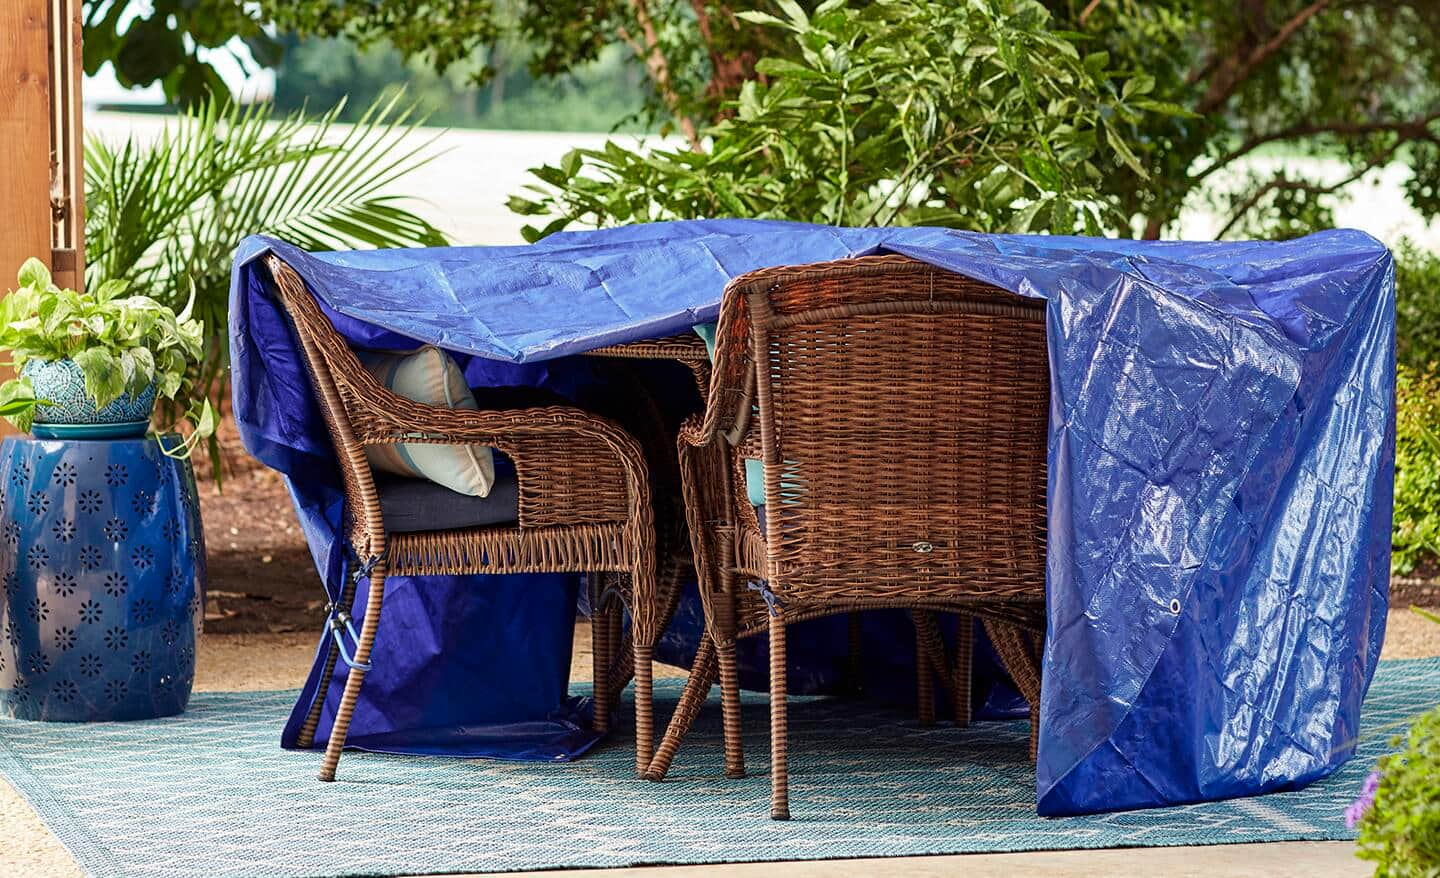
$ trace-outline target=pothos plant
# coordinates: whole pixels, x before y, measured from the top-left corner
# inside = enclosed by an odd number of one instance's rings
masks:
[[[153,384],[158,398],[184,401],[187,367],[201,358],[204,326],[190,316],[190,303],[179,313],[147,296],[128,295],[125,281],[109,280],[84,293],[58,287],[41,261],[31,258],[19,269],[18,288],[0,300],[0,349],[7,350],[18,374],[28,361],[73,361],[83,374],[86,393],[100,409],[126,394],[137,398]],[[37,398],[29,377],[20,374],[0,386],[0,414],[22,431],[30,430],[37,408],[48,401]],[[195,444],[213,434],[216,418],[212,406],[201,394],[181,410],[193,428],[180,447],[165,449],[169,454],[188,454]]]

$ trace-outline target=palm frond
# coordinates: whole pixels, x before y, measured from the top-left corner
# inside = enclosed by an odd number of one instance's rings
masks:
[[[230,257],[239,240],[252,233],[272,234],[309,249],[428,246],[445,244],[445,236],[427,221],[401,206],[401,199],[384,191],[435,156],[433,137],[413,142],[419,122],[398,95],[374,104],[354,126],[335,125],[342,105],[313,118],[301,112],[276,119],[271,106],[205,103],[178,118],[148,144],[132,138],[114,147],[94,137],[87,142],[87,261],[93,280],[124,277],[140,290],[168,303],[183,302],[194,286],[199,312],[219,313],[210,305],[222,306]]]
[[[155,139],[129,138],[115,145],[92,136],[85,144],[87,282],[93,285],[110,278],[129,281],[133,290],[178,309],[194,294],[194,315],[206,324],[205,356],[190,377],[198,394],[218,398],[224,393],[228,351],[227,299],[231,259],[238,243],[249,234],[270,234],[311,250],[328,250],[445,245],[447,239],[435,226],[403,206],[405,199],[390,192],[406,176],[435,157],[434,139],[414,136],[422,121],[402,103],[403,93],[374,103],[353,126],[336,124],[344,103],[314,117],[301,111],[278,118],[269,104],[245,106],[207,101],[173,119]]]

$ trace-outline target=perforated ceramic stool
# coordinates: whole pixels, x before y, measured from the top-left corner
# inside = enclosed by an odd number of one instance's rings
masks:
[[[5,583],[0,599],[0,715],[21,719],[64,721],[130,720],[171,715],[185,710],[194,677],[196,643],[203,619],[204,545],[194,478],[188,462],[165,456],[155,439],[94,441],[6,438],[0,448],[0,575]]]

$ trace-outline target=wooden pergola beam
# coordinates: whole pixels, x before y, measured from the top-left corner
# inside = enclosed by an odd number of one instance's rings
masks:
[[[33,256],[46,263],[60,286],[82,289],[84,274],[84,249],[81,0],[0,0],[0,146],[5,150],[0,160],[0,296],[12,287],[21,264]],[[0,382],[12,375],[8,368],[0,367]],[[11,431],[0,421],[0,435]]]
[[[7,150],[0,168],[0,292],[12,282],[20,264],[33,255],[48,264],[60,285],[80,288],[83,282],[83,137],[81,87],[82,74],[80,0],[3,0],[0,4],[0,142]]]
[[[37,257],[50,264],[52,235],[51,186],[51,128],[50,15],[52,0],[6,0],[0,4],[0,144],[4,144],[5,156],[0,162],[0,291],[11,288],[20,265],[29,257]]]
[[[50,63],[52,88],[50,106],[50,188],[52,270],[61,286],[82,289],[84,282],[84,183],[83,164],[84,148],[82,86],[83,77],[81,0],[50,0]]]

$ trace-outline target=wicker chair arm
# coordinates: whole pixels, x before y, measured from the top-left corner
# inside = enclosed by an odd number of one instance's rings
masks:
[[[629,435],[603,417],[576,407],[553,405],[513,409],[454,409],[416,403],[377,386],[378,391],[363,404],[366,414],[374,419],[357,429],[358,437],[364,444],[383,444],[391,442],[435,441],[447,444],[504,444],[506,439],[574,438],[584,436],[603,437],[620,447],[634,442]]]
[[[638,442],[619,426],[601,416],[570,406],[537,406],[528,408],[472,410],[435,407],[402,397],[382,385],[361,363],[321,310],[297,273],[273,255],[267,261],[278,294],[294,324],[347,477],[347,494],[373,494],[373,480],[362,447],[398,443],[479,444],[494,446],[513,460],[520,480],[520,525],[538,527],[624,520],[647,527],[653,519],[645,458]],[[377,516],[367,514],[363,523],[372,543],[383,538]]]
[[[712,429],[707,430],[707,423],[704,413],[696,413],[687,417],[681,424],[678,434],[678,442],[683,447],[701,448],[711,446],[720,433],[716,430]]]
[[[562,405],[503,410],[467,410],[430,407],[404,400],[405,412],[391,411],[384,421],[371,420],[357,438],[366,445],[395,443],[474,444],[491,446],[512,460],[521,486],[520,527],[541,527],[609,520],[648,523],[653,517],[644,453],[637,440],[622,428],[593,413]]]

